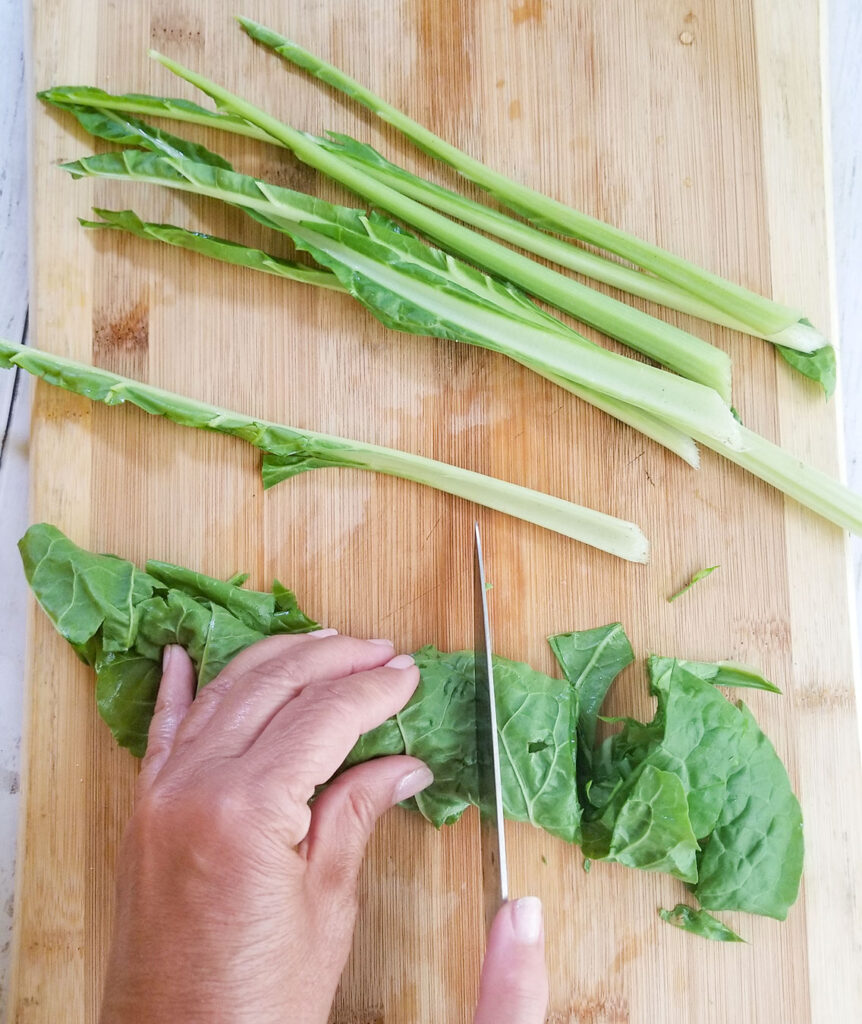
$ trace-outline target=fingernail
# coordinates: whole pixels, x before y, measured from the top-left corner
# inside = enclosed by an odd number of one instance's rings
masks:
[[[163,674],[167,672],[173,653],[173,645],[167,645],[163,648],[162,661],[162,670]]]
[[[540,899],[536,897],[526,897],[514,901],[511,906],[511,918],[513,931],[517,940],[521,943],[527,945],[536,944],[541,939],[543,932],[543,918],[542,905]]]
[[[333,628],[326,628],[310,631],[307,635],[315,637],[327,637],[337,635],[338,631]]]
[[[397,782],[394,792],[394,802],[400,802],[413,796],[430,785],[433,781],[433,774],[427,766],[424,765],[411,771]]]
[[[391,640],[383,638],[372,638],[367,641],[373,644],[379,645],[394,646]]]
[[[399,654],[386,663],[384,667],[387,667],[395,669],[404,669],[416,664],[412,656],[408,654]]]

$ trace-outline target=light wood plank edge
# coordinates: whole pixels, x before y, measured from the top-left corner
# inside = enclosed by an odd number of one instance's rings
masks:
[[[59,734],[81,728],[78,715],[74,721],[46,721],[45,713],[63,680],[71,674],[64,641],[52,630],[31,595],[28,606],[21,762],[21,797],[7,1013],[8,1024],[26,1024],[67,1018],[70,1006],[84,1007],[86,965],[84,954],[84,899],[71,899],[64,886],[74,885],[76,880],[60,878],[51,866],[69,842],[77,844],[76,855],[85,855],[81,837],[64,836],[52,812],[62,807],[63,816],[82,819],[86,798],[86,780],[59,795],[46,788],[54,774],[30,763],[30,751],[41,749],[37,733],[53,726]],[[87,542],[89,538],[89,505],[68,498],[87,489],[90,472],[89,403],[38,382],[31,392],[31,452],[29,501],[30,519],[49,513],[61,527]],[[36,131],[37,108],[33,9],[27,4],[24,19],[24,50],[28,99],[27,144],[29,179],[35,184],[34,164],[45,155],[38,153],[40,140],[53,131],[46,122]],[[52,326],[51,348],[89,361],[92,317],[91,289],[83,289],[80,304],[68,303],[66,317],[88,326],[84,331],[69,330],[67,323]],[[30,339],[39,346],[45,317],[34,282],[42,227],[34,216],[39,200],[31,191],[27,230],[29,251]],[[65,45],[77,37],[82,80],[95,78],[96,51],[69,26],[70,35],[61,34],[63,17],[58,13],[56,30]],[[65,940],[36,950],[25,950],[26,936],[41,933],[32,922],[50,919]],[[27,841],[35,842],[31,819],[36,814],[49,823],[49,831],[42,837],[48,848],[35,865],[27,860]],[[59,446],[38,440],[39,433],[61,431],[78,418],[76,444]],[[74,265],[77,275],[86,276],[90,261],[82,251]],[[43,467],[53,482],[47,490],[34,486]],[[45,416],[45,405],[80,416]],[[79,950],[71,963],[65,954],[70,948]],[[73,246],[80,247],[80,236],[72,234]],[[54,253],[58,261],[64,257],[61,249]],[[74,280],[66,283],[74,296]],[[62,448],[64,457],[53,454]]]
[[[862,950],[862,913],[851,896],[859,873],[859,853],[862,835],[858,813],[860,804],[859,737],[853,717],[860,673],[851,613],[849,542],[788,499],[785,503],[785,546],[789,576],[789,614],[794,676],[788,694],[797,717],[805,721],[797,731],[798,784],[806,825],[806,868],[804,879],[810,1012],[813,1024],[862,1018],[862,991],[858,971]],[[824,0],[810,14],[799,9],[788,19],[771,0],[754,0],[754,12],[759,56],[758,65],[772,285],[777,296],[802,296],[806,308],[828,325],[832,338],[837,338],[837,311],[831,207],[824,210],[825,224],[816,217],[818,205],[831,201],[828,115],[827,21]],[[833,398],[831,411],[824,410],[813,396],[806,399],[790,373],[778,373],[780,440],[803,458],[821,463],[830,446],[842,460],[822,467],[830,472],[843,472],[843,447],[840,432],[840,393]],[[805,252],[825,252],[825,283],[815,269],[806,274],[796,226],[809,229]],[[805,143],[819,131],[820,151]],[[801,59],[790,74],[786,54]],[[833,840],[836,826],[846,833],[840,845]],[[813,563],[810,552],[816,547],[823,556]]]

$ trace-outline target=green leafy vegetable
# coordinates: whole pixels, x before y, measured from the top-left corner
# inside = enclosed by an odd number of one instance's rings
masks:
[[[310,469],[341,467],[357,468],[393,475],[441,490],[594,545],[629,560],[646,561],[649,546],[638,526],[557,498],[420,456],[357,441],[276,424],[228,411],[94,367],[0,339],[0,368],[19,367],[49,383],[107,405],[129,403],[150,414],[162,416],[178,424],[235,436],[264,451],[262,474],[265,488]]]
[[[672,595],[667,598],[668,603],[672,602],[692,588],[696,583],[705,578],[721,566],[715,565],[700,570],[694,573],[688,582]]]
[[[276,581],[272,593],[245,591],[231,584],[163,562],[148,562],[146,573],[116,556],[92,554],[75,545],[53,526],[41,524],[30,527],[19,545],[26,577],[37,599],[63,637],[70,642],[80,657],[97,671],[97,707],[119,743],[140,757],[145,752],[149,725],[161,675],[161,654],[165,644],[182,643],[195,663],[199,688],[211,680],[237,653],[268,634],[305,632],[318,626],[300,610],[293,594]]]
[[[719,665],[654,658],[649,661],[651,688],[659,701],[654,719],[647,724],[624,718],[623,730],[592,749],[600,705],[613,677],[632,660],[631,649],[619,624],[550,638],[567,678],[556,679],[505,658],[494,657],[504,810],[509,819],[533,824],[562,839],[582,843],[586,871],[591,858],[613,860],[632,867],[667,872],[690,884],[704,908],[737,909],[783,918],[796,896],[802,867],[801,817],[783,765],[747,710],[726,700],[713,684],[739,672]],[[97,706],[119,743],[142,755],[159,682],[163,646],[177,642],[189,649],[202,687],[242,650],[266,634],[307,631],[317,625],[300,611],[294,595],[276,582],[271,593],[243,590],[240,576],[224,582],[171,564],[150,561],[145,573],[121,558],[84,552],[51,526],[32,526],[20,543],[26,575],[40,604],[81,657],[97,671]],[[439,827],[456,821],[477,798],[473,651],[446,653],[427,645],[415,653],[421,683],[404,710],[359,738],[343,767],[376,757],[406,752],[427,762],[435,775],[434,784],[407,803]]]
[[[802,817],[798,802],[791,789],[786,770],[767,737],[761,732],[749,710],[740,702],[738,709],[744,725],[738,743],[738,765],[727,781],[727,796],[715,828],[700,857],[698,882],[694,891],[701,904],[709,910],[736,909],[766,915],[783,920],[797,897],[803,859]]]
[[[571,843],[577,838],[580,813],[575,784],[575,708],[568,683],[495,655],[494,660],[504,813],[512,820],[529,822]],[[445,653],[426,646],[414,654],[420,672],[421,684],[406,708],[394,716],[401,736],[401,747],[393,746],[394,735],[388,722],[362,738],[347,763],[395,752],[406,753],[424,760],[434,772],[434,783],[415,797],[415,804],[425,817],[439,827],[457,820],[469,804],[477,804],[476,779],[474,652]]]
[[[809,351],[823,345],[824,340],[797,311],[765,298],[705,270],[652,244],[586,215],[494,171],[445,141],[364,87],[337,68],[275,32],[248,18],[239,18],[242,28],[253,38],[283,58],[352,98],[403,133],[423,151],[449,165],[469,180],[485,189],[507,206],[545,230],[567,235],[609,251],[676,285],[772,341]]]
[[[110,211],[101,209],[96,211],[103,219],[99,221],[80,220],[87,228],[104,228],[125,231],[140,237],[169,244],[226,262],[265,272],[303,283],[317,285],[340,291],[348,290],[331,271],[313,269],[292,261],[282,259],[261,251],[198,232],[194,232],[171,225],[144,222],[131,211]],[[675,427],[638,408],[577,384],[537,367],[531,367],[554,383],[642,433],[672,451],[695,468],[699,465],[698,451],[693,441]]]
[[[142,238],[161,242],[216,259],[220,261],[249,268],[290,280],[343,292],[347,291],[333,273],[272,255],[257,249],[201,232],[194,232],[167,224],[145,223],[131,210],[115,211],[96,209],[95,213],[103,219],[96,221],[79,218],[79,223],[86,228],[120,230]]]
[[[537,356],[529,342],[514,352],[511,347],[512,323],[500,346],[484,331],[486,344],[508,354],[554,382],[645,433],[678,454],[692,465],[697,465],[697,455],[693,440],[699,441],[838,525],[856,532],[862,531],[862,500],[837,481],[805,464],[769,441],[735,423],[736,434],[728,438],[726,422],[719,426],[714,417],[720,414],[713,408],[711,428],[704,431],[690,422],[697,410],[676,405],[676,397],[649,395],[650,401],[640,401],[638,395],[645,382],[642,378],[629,381],[634,387],[623,394],[618,381],[586,376],[597,370],[594,361],[602,351],[595,346],[590,350],[585,349],[590,343],[540,311],[510,289],[507,298],[499,289],[493,294],[484,283],[476,283],[483,275],[464,273],[459,274],[457,287],[473,290],[480,301],[490,301],[505,308],[505,315],[526,316],[532,326],[543,332],[557,329],[578,351],[565,354],[579,363],[581,372],[576,381],[565,366],[552,367],[548,361],[549,352],[543,349]],[[326,260],[341,261],[342,278],[350,291],[386,323],[413,331],[428,330],[429,323],[436,323],[441,336],[448,336],[446,323],[434,315],[435,309],[423,311],[419,317],[413,317],[417,295],[414,291],[392,293],[393,279],[387,274],[394,264],[403,272],[406,264],[398,236],[405,239],[403,232],[391,232],[392,244],[386,257],[390,264],[385,268],[376,267],[378,274],[371,287],[350,287],[350,283],[357,284],[368,268],[367,263],[358,269],[349,259],[343,260],[345,249],[338,247],[352,238],[351,217],[362,211],[345,211],[348,218],[338,225],[338,239],[329,238]],[[288,219],[264,211],[264,196],[256,186],[233,196],[219,192],[218,184],[227,180],[228,172],[219,167],[204,165],[203,179],[216,186],[212,192],[189,183],[181,184],[182,175],[176,169],[182,161],[190,169],[201,166],[195,162],[171,158],[174,165],[165,179],[143,177],[142,179],[203,192],[240,205],[258,219],[279,230],[286,230]],[[315,221],[315,212],[307,204],[316,202],[308,197],[282,190],[283,196],[290,195],[306,213],[297,213],[297,220]],[[89,162],[86,173],[112,176],[111,167]],[[310,242],[320,242],[319,232],[316,239],[294,235],[294,241],[317,256]],[[387,319],[393,308],[412,314],[399,325]],[[275,482],[280,476],[275,460],[266,460],[267,478]],[[224,91],[208,82],[209,91],[223,99]],[[208,81],[174,66],[200,84]],[[376,231],[374,238],[375,245],[384,242],[383,233]],[[475,325],[473,320],[461,334],[466,336]],[[482,329],[489,327],[483,306]],[[146,130],[138,133],[140,145],[148,134]],[[260,183],[264,190],[274,194],[274,187]],[[279,126],[279,122],[268,118],[267,127]],[[386,222],[372,215],[375,227]],[[676,408],[669,415],[665,400]],[[411,267],[410,284],[415,283],[416,275]],[[135,171],[141,171],[145,165],[138,163]],[[298,133],[308,143],[312,138]],[[248,265],[256,265],[253,254]],[[420,260],[419,275],[425,272]],[[365,246],[367,240],[360,239],[359,246]],[[584,355],[591,365],[584,367]],[[328,158],[335,155],[321,150]],[[472,343],[483,344],[470,336]],[[430,302],[434,295],[425,293]],[[294,131],[282,125],[289,134]],[[552,356],[561,355],[558,348]]]
[[[647,724],[624,718],[622,730],[604,740],[589,759],[578,759],[578,784],[582,797],[582,848],[587,858],[612,860],[647,869],[667,871],[692,884],[700,903],[709,909],[739,909],[783,919],[797,895],[803,857],[801,813],[783,765],[745,707],[728,702],[714,686],[719,682],[748,685],[765,683],[754,674],[733,666],[686,662],[668,658],[649,659],[650,689],[658,701],[654,719]],[[589,685],[579,672],[558,655],[562,669],[579,695]]]
[[[828,399],[833,394],[837,380],[837,368],[834,348],[830,345],[826,345],[809,353],[801,352],[795,349],[779,345],[777,350],[786,362],[800,373],[821,385]]]
[[[281,143],[292,149],[299,145],[298,156],[315,167],[314,154],[329,162],[322,169],[339,180],[336,168],[347,172],[353,183],[343,182],[359,194],[408,222],[455,253],[515,284],[680,373],[718,391],[728,403],[730,398],[730,362],[726,354],[703,340],[562,275],[463,226],[406,197],[402,192],[369,176],[364,165],[357,168],[343,157],[341,148],[328,147],[326,141],[285,126]],[[208,159],[199,146],[187,154],[177,145],[165,145],[164,134],[137,119],[124,116],[113,111],[65,106],[94,135],[124,144],[138,144],[169,157],[184,156],[218,166],[226,166],[220,158]],[[357,187],[364,180],[366,188]]]
[[[717,686],[758,689],[778,694],[782,692],[777,686],[767,680],[754,668],[727,661],[712,663],[700,662],[651,656],[648,660],[648,669],[651,677],[659,677],[672,668],[673,661],[689,672]]]
[[[662,920],[678,928],[711,940],[725,942],[745,942],[742,938],[705,910],[693,908],[685,904],[677,904],[672,910],[660,909],[658,913]]]
[[[415,239],[381,216],[332,204],[208,164],[131,149],[75,161],[63,167],[75,176],[93,176],[149,182],[213,197],[239,206],[288,234],[296,245],[333,272],[345,288],[386,325],[397,330],[467,342],[502,353],[554,379],[558,377],[636,407],[686,432],[698,430],[718,444],[734,444],[741,428],[714,390],[600,348],[539,310],[510,285],[506,285]]]

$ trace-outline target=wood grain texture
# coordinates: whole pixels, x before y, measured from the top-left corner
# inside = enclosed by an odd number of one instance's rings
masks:
[[[756,693],[748,701],[788,764],[806,815],[809,853],[803,895],[785,924],[726,915],[751,945],[717,948],[663,926],[654,912],[685,895],[673,881],[602,863],[585,876],[578,851],[525,827],[509,827],[514,892],[545,899],[554,1022],[844,1021],[862,1017],[860,915],[852,895],[860,864],[860,785],[843,536],[708,453],[696,474],[650,443],[493,354],[390,333],[344,297],[319,294],[129,240],[85,237],[72,218],[92,204],[134,206],[151,219],[174,219],[256,242],[265,236],[233,212],[135,187],[67,180],[50,164],[86,151],[88,142],[65,121],[39,110],[33,124],[35,319],[36,344],[260,415],[418,451],[580,500],[639,522],[654,542],[650,567],[628,566],[502,516],[481,512],[499,653],[552,668],[543,638],[551,632],[623,620],[639,656],[652,652],[752,661],[785,690],[785,698]],[[493,166],[758,289],[804,305],[821,325],[834,325],[830,289],[817,2],[787,24],[769,0],[687,3],[670,0],[470,5],[457,0],[283,5],[257,0],[245,12],[280,27]],[[391,635],[402,650],[430,641],[457,648],[470,640],[469,534],[472,506],[404,483],[346,471],[307,474],[262,496],[254,454],[230,439],[200,436],[127,409],[109,410],[39,387],[34,405],[32,518],[52,520],[82,544],[134,558],[170,558],[218,575],[246,569],[257,586],[277,575],[291,583],[318,619],[357,634]],[[134,764],[113,746],[91,703],[91,678],[38,614],[31,629],[29,755],[13,1021],[64,1020],[70,1004],[94,1021],[110,924],[115,846],[130,809]],[[361,880],[362,915],[332,1019],[342,1023],[469,1020],[482,946],[475,820],[441,832],[394,811],[375,834]],[[359,111],[283,67],[238,35],[224,3],[154,0],[121,7],[99,0],[41,1],[33,13],[35,85],[71,82],[170,93],[181,90],[143,55],[148,44],[204,70],[302,127],[351,130],[419,169],[429,165]],[[836,468],[836,412],[777,363],[768,346],[701,324],[695,326],[735,356],[735,401],[749,424],[830,470]],[[280,153],[230,140],[224,154],[253,172],[328,196],[344,195]],[[611,713],[650,714],[640,668],[629,670],[612,695]],[[672,606],[664,600],[694,569],[720,561],[721,570]]]

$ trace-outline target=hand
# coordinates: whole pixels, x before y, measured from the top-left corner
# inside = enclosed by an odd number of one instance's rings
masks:
[[[362,641],[321,631],[317,635],[269,637],[240,654],[193,701],[195,680],[192,664],[182,647],[167,648],[163,676],[138,786],[137,803],[122,844],[118,864],[117,911],[101,1018],[102,1024],[199,1022],[325,1024],[350,947],[356,912],[356,879],[366,844],[376,820],[385,810],[427,786],[433,778],[421,761],[405,756],[386,757],[348,769],[308,807],[315,788],[331,777],[359,736],[404,707],[418,683],[418,672],[410,656],[396,654],[388,641]]]
[[[545,1021],[548,1003],[548,982],[544,956],[544,940],[541,902],[536,898],[527,897],[504,904],[497,913],[490,931],[482,974],[479,999],[474,1024],[541,1024]]]

